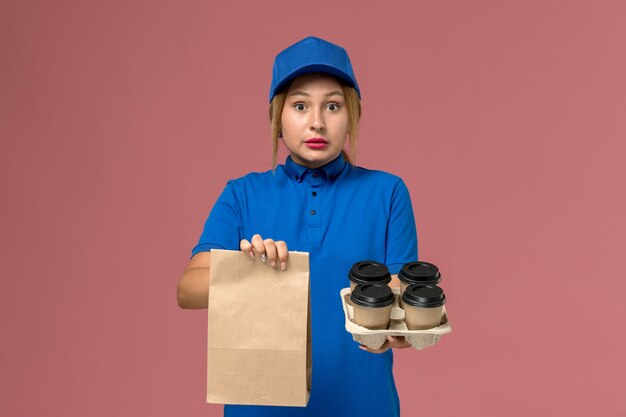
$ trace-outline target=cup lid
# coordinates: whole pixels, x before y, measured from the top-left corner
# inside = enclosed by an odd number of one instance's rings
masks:
[[[394,300],[394,296],[391,288],[383,284],[366,284],[362,285],[357,285],[352,292],[350,298],[353,303],[365,307],[384,307],[392,304]]]
[[[391,276],[386,265],[373,261],[363,261],[355,263],[352,267],[347,277],[353,282],[361,285],[371,283],[381,283],[388,284],[391,280]]]
[[[409,262],[411,263],[404,264],[397,277],[402,281],[408,284],[434,285],[439,283],[441,280],[441,275],[437,266],[431,263],[421,261]]]
[[[442,306],[446,301],[444,291],[439,286],[433,285],[429,285],[423,286],[418,284],[414,284],[407,287],[402,296],[402,301],[406,304],[416,307],[428,308]]]

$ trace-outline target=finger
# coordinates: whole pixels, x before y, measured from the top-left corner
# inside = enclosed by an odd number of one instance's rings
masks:
[[[361,349],[365,351],[370,353],[374,353],[378,355],[385,352],[389,350],[389,347],[386,345],[382,345],[385,347],[380,347],[379,349],[375,349],[369,348],[366,346],[359,346],[359,349]]]
[[[254,251],[253,251],[251,243],[246,239],[242,239],[240,242],[240,250],[246,252],[253,260],[254,258]]]
[[[263,244],[263,240],[261,236],[259,234],[255,234],[252,238],[251,243],[254,250],[255,256],[258,255],[265,255],[265,248]]]
[[[286,268],[288,257],[288,250],[286,242],[282,241],[276,241],[275,244],[276,246],[278,259],[280,263],[280,267],[282,271],[286,270]]]
[[[386,340],[382,346],[380,348],[376,349],[372,349],[364,345],[359,346],[359,348],[363,350],[371,353],[380,354],[385,352],[390,348],[390,344],[389,340]]]
[[[268,260],[271,266],[274,267],[276,266],[277,254],[277,249],[275,243],[273,239],[266,239],[263,241]]]
[[[406,341],[405,337],[401,336],[388,336],[388,340],[390,343],[390,347],[393,348],[398,348],[402,349],[405,348],[412,347],[408,341]]]
[[[400,336],[393,336],[391,335],[387,337],[387,339],[392,345],[395,344],[401,343],[404,341],[404,337]]]

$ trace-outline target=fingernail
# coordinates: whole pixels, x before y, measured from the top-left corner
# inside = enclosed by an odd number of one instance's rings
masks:
[[[359,349],[366,351],[367,349],[367,348],[361,345],[360,347],[359,345]]]
[[[250,251],[249,254],[252,260],[253,258],[254,260],[254,252],[252,251]]]
[[[286,269],[286,262],[281,262],[281,265],[280,266],[282,271],[285,271]]]
[[[276,266],[276,262],[274,261],[272,261],[271,264],[272,267],[275,267]]]

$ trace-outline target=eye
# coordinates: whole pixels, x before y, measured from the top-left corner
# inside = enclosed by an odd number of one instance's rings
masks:
[[[337,111],[339,109],[339,105],[335,103],[331,103],[326,107],[331,111]]]
[[[303,103],[296,103],[294,106],[295,109],[299,111],[301,111],[305,110],[306,107],[305,106]]]

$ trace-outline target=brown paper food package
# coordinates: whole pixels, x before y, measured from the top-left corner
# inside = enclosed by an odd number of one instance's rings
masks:
[[[309,291],[309,253],[290,252],[287,270],[283,271],[261,262],[258,258],[253,260],[243,251],[211,250],[208,316],[207,403],[294,406],[306,406],[310,395],[311,379],[311,341]]]

